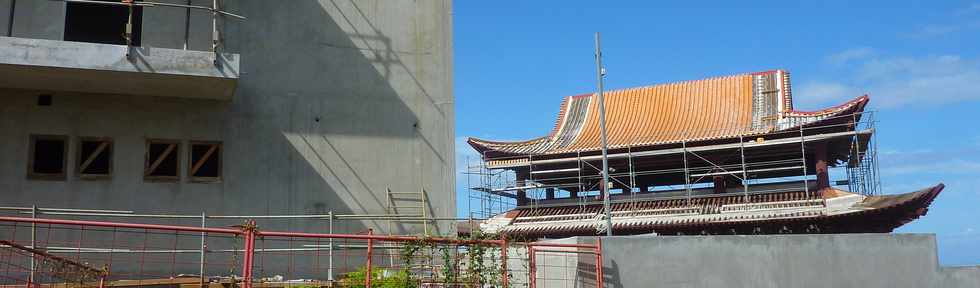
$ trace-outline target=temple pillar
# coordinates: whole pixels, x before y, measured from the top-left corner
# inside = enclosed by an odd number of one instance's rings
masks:
[[[555,189],[553,188],[547,188],[546,191],[546,199],[549,200],[555,199]]]
[[[725,177],[720,175],[715,175],[717,176],[713,176],[713,183],[714,193],[717,194],[721,194],[726,192],[726,184]]]
[[[516,182],[516,187],[523,187],[527,185],[527,180],[529,179],[529,175],[528,171],[523,170],[515,171],[517,181]],[[524,206],[528,201],[527,195],[525,189],[516,189],[516,201],[518,206]]]
[[[817,186],[818,190],[830,187],[828,169],[827,142],[819,142],[815,144],[814,150],[815,170]]]

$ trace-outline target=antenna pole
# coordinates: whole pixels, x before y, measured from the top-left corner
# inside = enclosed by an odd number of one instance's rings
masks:
[[[607,153],[607,144],[605,108],[603,89],[604,70],[601,62],[602,58],[600,42],[600,35],[598,31],[595,34],[595,56],[597,79],[597,90],[599,109],[600,131],[602,158],[602,184],[600,196],[603,200],[604,211],[606,220],[606,236],[613,236],[610,206],[609,179],[608,173],[609,171]]]

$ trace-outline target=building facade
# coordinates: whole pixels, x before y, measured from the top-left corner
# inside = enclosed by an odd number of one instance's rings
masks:
[[[454,174],[454,120],[451,1],[356,1],[164,0],[164,4],[127,6],[61,1],[0,0],[0,160],[0,206],[119,210],[153,214],[268,215],[422,215],[429,217],[455,217]],[[376,219],[338,221],[336,232],[356,232],[370,227],[381,233],[453,234],[451,225],[424,221],[394,223]],[[323,219],[259,222],[261,228],[324,231]],[[414,195],[413,203],[396,203],[389,191]],[[149,222],[155,219],[127,220]]]

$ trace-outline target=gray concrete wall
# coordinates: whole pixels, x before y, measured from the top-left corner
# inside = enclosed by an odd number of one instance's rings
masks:
[[[59,1],[43,1],[17,0],[11,2],[15,4],[12,34],[13,37],[18,37],[42,39],[57,40],[63,39],[64,31],[66,7],[66,3]]]
[[[226,20],[221,24],[227,52],[240,54],[240,78],[234,98],[231,102],[158,97],[15,90],[0,90],[0,191],[3,195],[0,206],[30,206],[130,210],[148,213],[198,213],[246,215],[336,213],[385,214],[385,188],[400,191],[427,191],[429,216],[455,217],[453,129],[452,34],[451,1],[285,1],[239,0],[224,2],[229,11],[249,17],[246,21]],[[63,181],[28,180],[26,174],[30,134],[70,135],[73,142],[83,136],[111,137],[114,141],[114,173],[110,180],[84,180],[74,177],[76,146],[70,146],[69,177]],[[187,140],[223,140],[223,180],[219,183],[190,183],[185,175],[176,183],[143,181],[144,145],[147,138],[177,139],[183,141],[181,174],[187,174]],[[17,1],[15,35],[28,38],[59,38],[64,16],[63,2],[39,1]],[[148,9],[143,27],[160,31],[144,31],[145,43],[171,47],[183,44],[183,34],[168,25],[186,22],[181,13],[155,14]],[[325,220],[271,221],[259,221],[262,229],[326,231]],[[371,226],[386,232],[387,221],[338,221],[337,232],[355,232]],[[211,34],[192,34],[190,48],[208,47]],[[394,233],[421,233],[421,224],[395,225]],[[54,94],[53,106],[36,106],[37,94]],[[434,233],[453,234],[451,225],[441,225]],[[195,11],[189,20],[193,24],[204,20]]]
[[[980,267],[938,267],[935,236],[930,234],[840,234],[834,235],[698,236],[639,236],[603,237],[604,277],[607,287],[891,287],[980,287]],[[588,287],[594,284],[591,261],[580,261],[577,268],[579,274],[578,285]],[[595,239],[579,238],[580,243],[591,243]]]
[[[211,14],[205,10],[197,9],[158,6],[144,8],[143,13],[142,40],[144,46],[179,49],[185,49],[201,51],[210,51],[212,39],[211,35],[212,27]],[[211,0],[163,0],[158,2],[186,5],[192,5],[209,7],[213,4]],[[222,1],[231,4],[234,1]],[[242,20],[226,20],[236,22]],[[221,23],[227,22],[222,18]]]
[[[0,0],[0,36],[11,36],[10,26],[11,14],[13,6],[13,0]]]

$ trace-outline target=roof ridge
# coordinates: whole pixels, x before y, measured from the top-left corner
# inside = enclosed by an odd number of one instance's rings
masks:
[[[632,87],[608,90],[603,91],[604,94],[612,92],[623,92],[627,91],[651,88],[662,86],[676,85],[696,83],[698,82],[714,80],[720,80],[737,77],[746,76],[750,76],[772,74],[782,71],[783,73],[788,71],[784,69],[773,69],[754,72],[746,72],[726,75],[714,76],[698,79],[682,80]],[[562,97],[565,98],[591,97],[596,93],[592,92],[590,93],[584,93],[576,95]]]

